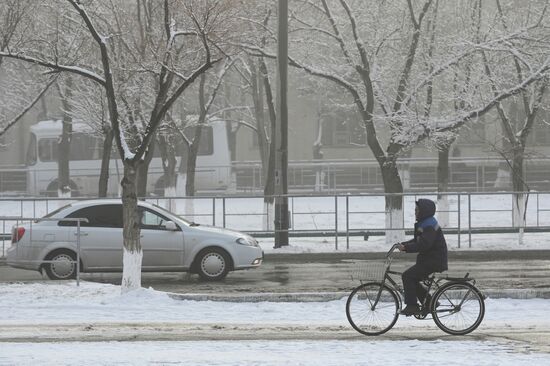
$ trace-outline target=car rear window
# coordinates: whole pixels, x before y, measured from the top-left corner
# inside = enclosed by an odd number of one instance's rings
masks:
[[[122,205],[114,204],[106,204],[104,205],[98,205],[82,208],[66,216],[66,218],[86,218],[88,222],[82,222],[80,227],[99,227],[122,228]],[[58,225],[61,226],[77,226],[77,222],[67,221],[60,221]]]
[[[55,210],[50,212],[41,218],[50,218],[52,217],[61,211],[66,209],[72,206],[72,204],[67,204]],[[43,220],[39,219],[34,221],[36,222],[35,223],[41,222]]]

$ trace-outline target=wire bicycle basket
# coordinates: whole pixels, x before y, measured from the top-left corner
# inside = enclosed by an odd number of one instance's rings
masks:
[[[351,279],[354,281],[366,282],[369,281],[374,281],[378,282],[383,280],[385,275],[386,267],[386,263],[378,261],[358,261],[353,264],[351,275]]]

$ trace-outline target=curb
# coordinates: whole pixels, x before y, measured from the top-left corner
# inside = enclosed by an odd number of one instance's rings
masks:
[[[331,262],[346,260],[384,260],[386,252],[347,252],[342,250],[338,252],[275,253],[271,252],[265,253],[264,258],[264,262],[277,263],[288,263]],[[507,250],[479,250],[465,249],[461,250],[453,249],[448,251],[448,257],[449,261],[455,260],[466,261],[492,261],[515,260],[550,260],[550,250],[546,249],[529,249]],[[0,266],[7,266],[6,257],[0,257]]]
[[[253,293],[244,295],[240,294],[189,294],[167,293],[172,299],[186,301],[209,301],[232,302],[322,302],[333,301],[342,299],[347,297],[350,292],[324,292],[322,293]],[[516,299],[550,299],[550,288],[542,289],[482,289],[482,293],[489,299],[499,299],[503,298]]]
[[[452,249],[448,251],[448,260],[471,261],[477,262],[484,261],[528,260],[550,260],[550,250],[546,249],[534,249],[502,250],[483,250],[461,249]],[[352,252],[340,251],[338,252],[300,253],[277,253],[269,252],[264,255],[265,262],[280,263],[280,262],[289,263],[322,262],[332,262],[344,260],[355,260],[359,259],[366,260],[384,260],[386,252]]]

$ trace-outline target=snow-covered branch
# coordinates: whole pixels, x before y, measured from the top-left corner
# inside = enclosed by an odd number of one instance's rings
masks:
[[[532,83],[545,78],[545,74],[550,68],[550,59],[547,59],[545,63],[537,70],[526,78],[520,83],[513,87],[498,93],[491,101],[480,107],[467,113],[467,114],[446,122],[438,122],[434,131],[438,133],[455,130],[461,127],[470,120],[481,117],[493,108],[497,104],[503,100],[521,92]]]
[[[40,100],[53,84],[57,81],[59,74],[58,74],[51,78],[51,79],[41,91],[37,95],[26,107],[21,110],[19,114],[6,123],[1,125],[4,126],[0,130],[0,136],[4,135],[7,131],[17,123],[28,111],[34,107],[36,103]]]
[[[18,60],[48,68],[55,72],[67,72],[82,76],[94,81],[102,85],[105,85],[105,79],[100,76],[94,72],[90,70],[85,69],[81,67],[70,65],[65,65],[43,60],[20,53],[16,53],[6,52],[0,51],[0,57],[4,57]]]

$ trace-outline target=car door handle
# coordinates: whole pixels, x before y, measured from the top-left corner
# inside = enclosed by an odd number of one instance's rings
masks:
[[[88,233],[86,232],[80,232],[80,236],[88,236]],[[79,235],[76,231],[74,234],[74,236],[78,236]]]

